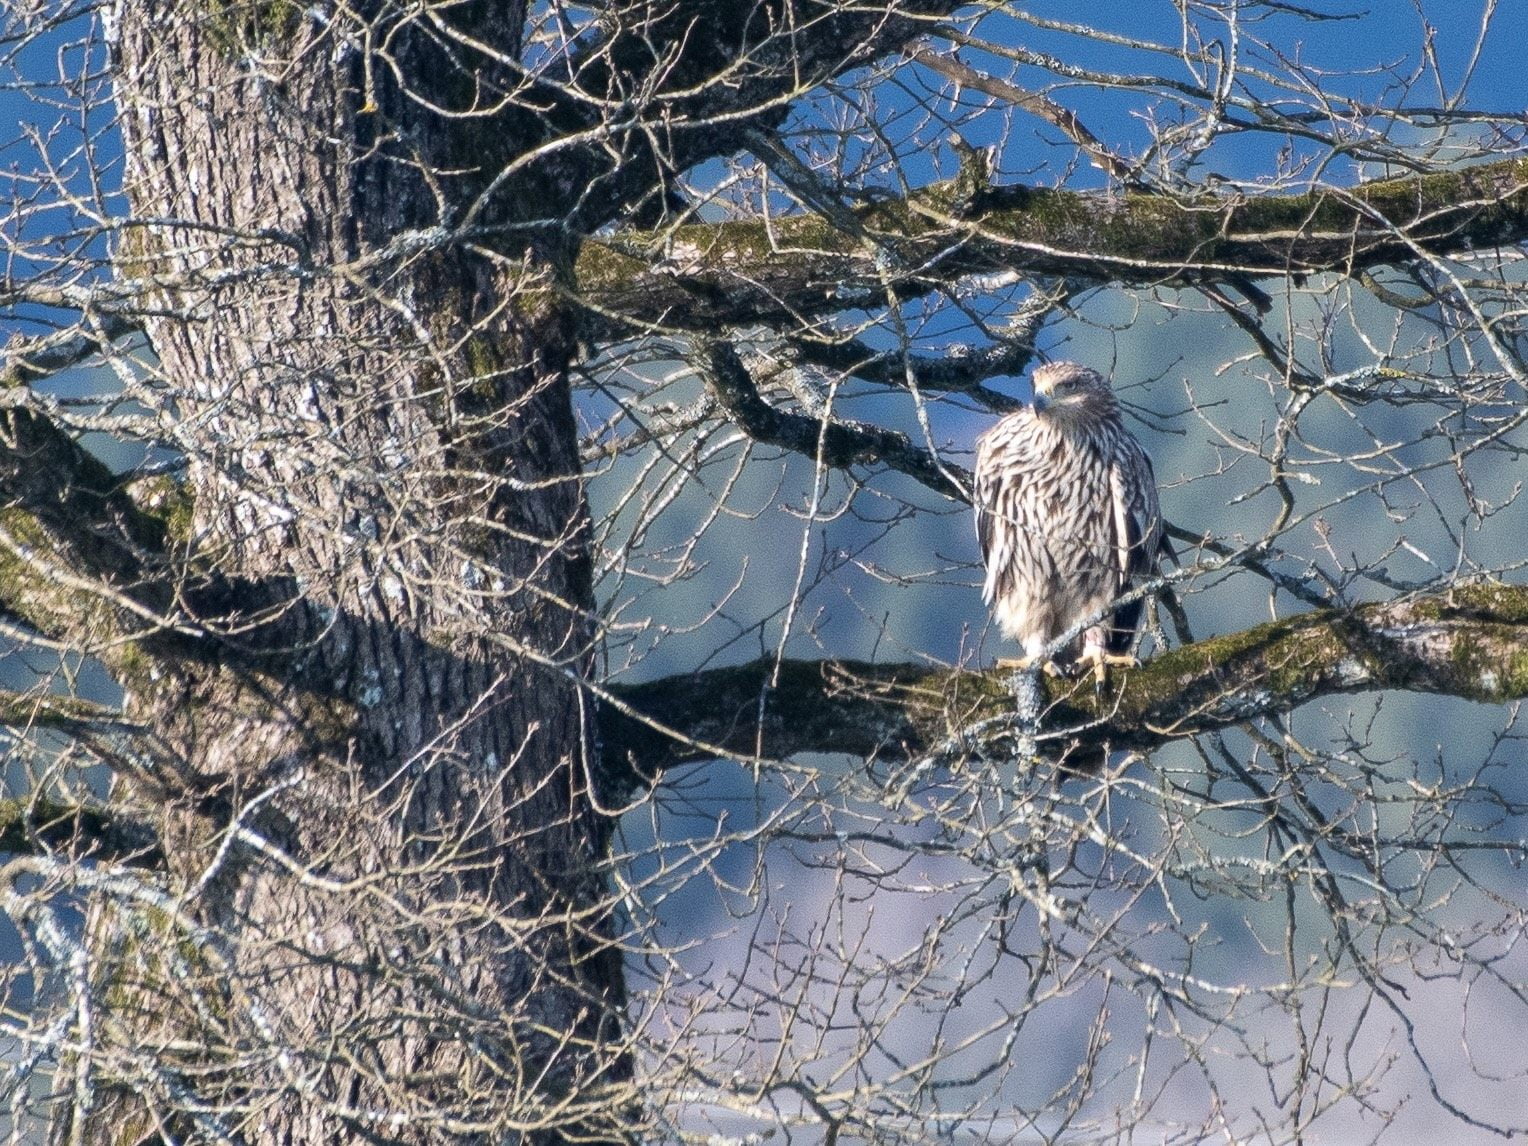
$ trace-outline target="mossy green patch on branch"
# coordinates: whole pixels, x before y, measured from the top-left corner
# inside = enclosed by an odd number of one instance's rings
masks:
[[[105,607],[100,597],[63,584],[48,571],[51,564],[62,570],[69,567],[55,548],[54,540],[33,515],[19,506],[0,507],[0,531],[5,535],[0,544],[0,602],[44,632],[57,632],[61,626],[82,623],[91,628],[92,620]]]
[[[71,850],[98,860],[106,860],[146,868],[155,868],[163,861],[156,846],[141,825],[119,823],[109,809],[56,800],[40,793],[27,796],[0,800],[0,851],[18,854]]]
[[[891,280],[904,300],[959,275],[996,270],[1072,275],[1097,281],[1181,285],[1224,279],[1332,272],[1346,275],[1415,257],[1415,245],[1442,254],[1528,238],[1528,163],[1514,159],[1451,171],[1289,193],[1206,195],[1184,199],[1164,194],[1017,186],[993,187],[979,195],[979,207],[963,200],[956,180],[853,208],[864,229],[856,235],[815,214],[694,224],[675,229],[588,240],[577,258],[571,291],[604,318],[625,314],[639,322],[712,329],[719,324],[786,320],[870,304]]]
[[[1411,608],[1421,617],[1439,620],[1454,618],[1469,619],[1488,619],[1511,625],[1528,624],[1528,586],[1486,581],[1477,581],[1452,587],[1444,593],[1414,603]]]

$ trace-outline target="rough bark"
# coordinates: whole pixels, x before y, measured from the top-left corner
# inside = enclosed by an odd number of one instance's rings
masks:
[[[91,1141],[120,1141],[124,1124],[144,1133],[185,1102],[170,1080],[218,1107],[249,1110],[247,1141],[333,1142],[375,1135],[420,1141],[496,1133],[619,1135],[619,1102],[601,1119],[586,1112],[619,1078],[621,1057],[608,1048],[621,1002],[618,962],[603,943],[602,822],[584,796],[591,730],[577,683],[589,665],[591,597],[567,377],[571,328],[545,288],[561,257],[554,246],[531,242],[503,257],[462,249],[377,261],[368,274],[290,279],[254,273],[265,262],[293,254],[317,266],[356,265],[400,230],[432,221],[441,207],[427,173],[459,170],[475,121],[440,118],[413,98],[429,94],[448,107],[462,95],[427,39],[401,31],[393,49],[418,88],[407,93],[301,27],[283,45],[304,62],[273,88],[228,38],[247,34],[233,9],[124,5],[117,49],[129,192],[136,217],[187,223],[146,226],[122,253],[125,270],[187,285],[164,291],[144,325],[177,399],[193,501],[188,536],[217,575],[261,590],[193,621],[226,658],[156,657],[153,688],[129,680],[128,716],[150,727],[195,783],[153,801],[170,886],[205,931],[228,938],[235,983],[193,972],[184,986],[138,947],[105,966],[109,995],[143,1009],[126,1025],[118,1103],[101,1102],[86,1124]],[[524,13],[510,4],[471,28],[513,56]],[[132,931],[127,909],[98,917],[101,933]],[[480,185],[463,177],[442,193],[459,202]],[[209,260],[226,275],[202,288]],[[417,1125],[389,1125],[413,1105]],[[277,5],[251,15],[289,19]]]
[[[187,466],[188,504],[139,531],[135,505],[23,400],[13,415],[89,478],[80,512],[47,518],[18,448],[3,479],[41,542],[11,546],[27,622],[100,652],[128,689],[122,719],[151,732],[152,760],[119,771],[117,798],[151,825],[165,888],[102,879],[91,926],[105,1015],[75,1067],[95,1072],[58,1132],[92,1142],[187,1135],[257,1142],[609,1140],[628,1137],[633,1109],[619,1037],[622,986],[602,871],[607,826],[587,791],[594,766],[593,704],[583,689],[594,637],[587,529],[567,375],[577,351],[567,283],[582,229],[651,216],[672,175],[781,116],[790,96],[913,36],[916,14],[949,12],[946,0],[901,7],[797,6],[742,3],[734,37],[696,35],[708,5],[621,5],[587,45],[575,88],[530,79],[518,66],[527,5],[467,3],[415,12],[368,5],[331,13],[280,4],[206,5],[120,4],[112,44],[133,226],[119,243],[115,307],[87,289],[106,338],[142,328],[156,353]],[[6,364],[14,384],[88,349],[63,344]],[[49,570],[79,566],[86,617],[47,586]],[[80,565],[94,522],[105,527],[104,560]],[[612,134],[601,121],[622,100],[638,122]],[[647,100],[672,135],[662,141],[640,123]],[[53,819],[107,829],[78,809]]]

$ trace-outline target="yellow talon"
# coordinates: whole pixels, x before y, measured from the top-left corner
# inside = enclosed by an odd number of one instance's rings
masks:
[[[1106,680],[1108,667],[1112,666],[1128,668],[1139,667],[1140,661],[1134,656],[1127,654],[1111,654],[1096,646],[1090,646],[1084,649],[1078,660],[1079,665],[1091,666],[1095,682],[1095,686],[1101,688]]]

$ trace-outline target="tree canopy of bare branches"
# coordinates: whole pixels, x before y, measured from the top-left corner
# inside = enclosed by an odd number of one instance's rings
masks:
[[[1514,81],[1526,17],[1495,0],[1423,0],[1386,12],[1272,0],[1168,0],[1125,7],[907,0],[271,1],[33,0],[0,14],[0,316],[0,726],[4,727],[0,1084],[15,1142],[421,1143],[736,1142],[1492,1140],[1524,1134],[1528,784],[1518,705],[1528,694],[1528,513],[1520,498],[1528,436],[1528,125]],[[1154,462],[1177,559],[1132,592],[1150,604],[1140,663],[1094,683],[1008,673],[982,610],[968,506],[974,436],[1025,399],[1028,369],[1061,358],[1107,373]]]

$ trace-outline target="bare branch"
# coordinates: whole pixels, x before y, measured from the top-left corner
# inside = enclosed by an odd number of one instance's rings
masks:
[[[103,346],[137,332],[140,328],[136,323],[119,315],[102,315],[100,330],[87,332],[71,329],[60,334],[31,339],[15,338],[5,347],[3,360],[0,360],[0,387],[8,388],[31,383],[87,361],[102,351]]]
[[[876,351],[855,338],[836,341],[797,339],[790,344],[799,360],[873,382],[905,387],[909,374],[919,389],[934,392],[956,392],[971,395],[989,409],[1007,412],[1021,403],[984,386],[985,381],[997,375],[1020,375],[1032,360],[1035,350],[1029,343],[1010,339],[990,347],[959,346],[947,349],[942,356],[904,354],[898,351]]]
[[[782,119],[792,99],[839,74],[896,51],[929,28],[929,22],[960,7],[956,0],[927,0],[883,6],[810,3],[781,12],[776,4],[754,2],[701,3],[690,1],[648,9],[642,19],[614,22],[611,36],[595,39],[569,62],[578,82],[563,89],[544,82],[538,91],[555,109],[537,116],[539,127],[556,138],[578,125],[596,129],[601,140],[609,139],[608,101],[652,103],[666,126],[661,134],[641,129],[640,111],[631,122],[640,129],[620,132],[615,140],[622,153],[614,165],[600,149],[552,150],[546,164],[532,165],[530,178],[550,178],[561,188],[587,186],[599,192],[584,199],[578,212],[580,229],[595,230],[622,207],[641,207],[676,173],[746,146],[750,133],[772,129]],[[638,93],[631,90],[632,76],[645,76]]]
[[[0,689],[0,724],[15,729],[41,728],[72,734],[85,733],[96,734],[114,731],[141,732],[141,727],[129,721],[119,710],[76,697],[45,695]]]
[[[962,468],[949,466],[915,444],[905,434],[862,423],[840,420],[826,420],[775,409],[759,395],[758,390],[735,351],[726,343],[710,343],[697,365],[725,412],[750,438],[761,443],[781,446],[837,468],[879,464],[912,477],[937,492],[963,500],[969,500],[961,485],[970,485]]]
[[[1108,149],[1077,115],[1042,93],[1029,91],[1005,80],[987,74],[965,64],[952,54],[941,52],[924,45],[907,52],[909,59],[933,70],[958,84],[1011,103],[1051,124],[1068,137],[1096,166],[1114,178],[1126,183],[1139,183],[1139,176],[1131,164]]]

